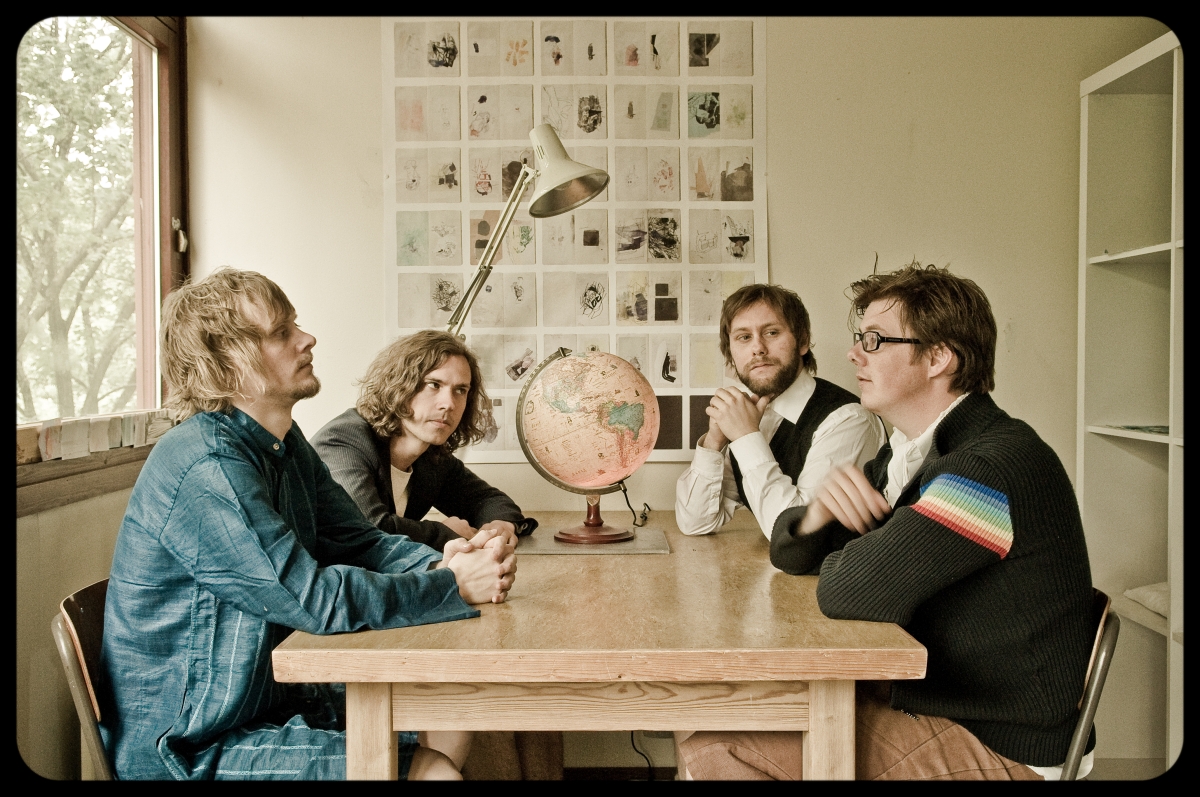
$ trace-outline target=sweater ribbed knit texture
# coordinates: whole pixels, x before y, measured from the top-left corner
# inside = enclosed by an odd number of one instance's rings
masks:
[[[995,752],[1026,765],[1055,766],[1063,762],[1075,722],[1092,640],[1090,567],[1078,507],[1070,481],[1056,454],[1028,425],[1007,415],[984,393],[967,397],[938,427],[929,456],[897,502],[893,515],[880,528],[861,536],[835,522],[810,535],[795,535],[806,508],[788,509],[772,529],[771,560],[780,569],[794,574],[819,572],[818,603],[829,618],[897,622],[928,648],[927,674],[924,680],[892,682],[892,706],[920,714],[945,717],[962,724]],[[864,471],[882,493],[892,449],[886,445]]]

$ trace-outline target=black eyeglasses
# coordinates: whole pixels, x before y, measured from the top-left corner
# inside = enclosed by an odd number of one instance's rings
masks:
[[[866,332],[857,332],[853,333],[853,338],[855,343],[861,343],[864,352],[873,352],[877,351],[882,343],[898,343],[921,344],[920,340],[912,338],[889,337],[881,335],[874,331],[868,331]]]

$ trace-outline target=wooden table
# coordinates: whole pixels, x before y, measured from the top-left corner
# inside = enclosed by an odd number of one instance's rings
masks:
[[[480,618],[418,627],[325,636],[295,632],[273,651],[274,678],[286,682],[345,682],[347,687],[347,778],[356,779],[397,778],[397,730],[805,730],[804,778],[852,780],[854,773],[854,680],[922,679],[926,665],[926,649],[896,624],[827,620],[816,607],[816,577],[794,577],[775,570],[769,562],[767,541],[750,514],[742,510],[718,534],[691,538],[678,533],[671,512],[654,512],[649,522],[665,530],[672,553],[623,556],[541,555],[518,557],[518,577],[506,603],[482,606]],[[533,513],[542,522],[538,534],[579,522],[579,513]]]

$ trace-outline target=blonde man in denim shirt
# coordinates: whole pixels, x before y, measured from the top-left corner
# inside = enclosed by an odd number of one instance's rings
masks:
[[[402,536],[387,535],[370,524],[320,460],[290,416],[295,402],[315,395],[321,386],[313,372],[314,337],[297,327],[295,310],[277,285],[257,273],[225,269],[174,292],[163,305],[162,357],[170,407],[182,421],[157,443],[137,480],[117,539],[108,589],[102,657],[104,683],[101,733],[119,779],[336,779],[345,777],[344,692],[325,684],[279,684],[271,676],[270,653],[293,629],[322,634],[440,622],[479,616],[470,604],[504,601],[516,573],[514,548],[492,530],[447,544],[443,554]],[[470,734],[419,734],[402,734],[400,772],[411,778],[457,778],[470,744]]]

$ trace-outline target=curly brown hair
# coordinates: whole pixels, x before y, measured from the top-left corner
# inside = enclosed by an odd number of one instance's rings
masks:
[[[162,371],[167,390],[164,405],[175,420],[180,421],[200,412],[229,410],[234,397],[242,395],[247,382],[262,382],[261,344],[266,332],[249,313],[251,304],[265,310],[272,324],[293,314],[294,307],[276,283],[259,273],[225,267],[196,282],[187,281],[168,295],[162,304],[160,344]]]
[[[756,283],[741,287],[724,300],[721,313],[719,346],[727,365],[733,365],[730,344],[730,329],[735,316],[743,310],[761,302],[770,306],[783,321],[788,324],[798,348],[808,345],[809,349],[802,357],[802,367],[814,377],[817,372],[816,358],[812,351],[811,332],[809,315],[797,293],[778,285]]]
[[[411,401],[422,388],[424,378],[451,357],[462,356],[469,366],[471,382],[463,415],[457,427],[440,450],[448,454],[459,448],[482,440],[488,427],[493,421],[491,402],[486,393],[476,355],[460,338],[446,331],[425,330],[397,339],[378,353],[360,382],[360,395],[355,408],[379,436],[389,439],[403,433],[402,420],[412,417]]]
[[[852,303],[850,325],[854,331],[870,305],[878,300],[896,305],[899,319],[907,331],[922,342],[913,346],[913,361],[938,345],[945,345],[957,356],[958,365],[950,386],[953,391],[987,393],[995,389],[995,352],[997,340],[997,327],[987,296],[974,281],[951,274],[948,269],[930,265],[925,266],[915,260],[890,274],[875,274],[854,282],[848,289]]]

